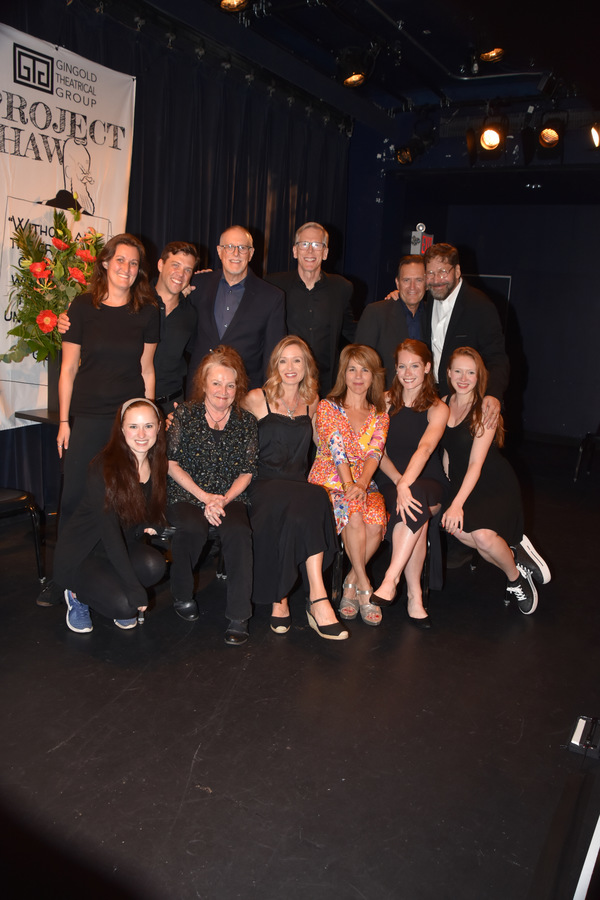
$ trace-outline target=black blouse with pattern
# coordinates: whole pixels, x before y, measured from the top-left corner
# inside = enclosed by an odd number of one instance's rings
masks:
[[[248,411],[234,407],[223,430],[215,432],[206,421],[204,402],[189,401],[179,405],[175,411],[173,421],[168,433],[168,459],[175,461],[188,474],[201,489],[209,493],[224,494],[239,475],[248,473],[256,478],[257,470],[258,436],[256,418]],[[167,488],[168,503],[186,501],[204,507],[203,503],[169,477]],[[243,502],[249,502],[245,490],[237,499]]]

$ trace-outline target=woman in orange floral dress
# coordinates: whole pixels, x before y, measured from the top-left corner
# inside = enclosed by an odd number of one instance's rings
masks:
[[[370,602],[372,588],[366,570],[366,565],[381,542],[388,520],[383,498],[372,479],[383,453],[389,422],[384,399],[384,371],[375,352],[367,346],[352,344],[344,348],[341,354],[336,384],[327,398],[318,404],[315,423],[318,442],[317,454],[308,480],[327,489],[333,508],[338,533],[342,533],[345,549],[351,564],[340,605],[340,617],[353,620],[359,613],[366,624],[379,625],[382,612]]]

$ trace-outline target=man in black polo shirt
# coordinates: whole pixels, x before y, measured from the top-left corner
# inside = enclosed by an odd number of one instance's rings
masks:
[[[322,271],[322,262],[327,259],[329,235],[323,226],[315,222],[307,222],[296,231],[293,255],[297,262],[297,271],[267,275],[264,279],[282,289],[286,296],[286,323],[288,334],[300,336],[310,347],[317,362],[320,380],[320,392],[323,397],[330,391],[335,379],[342,335],[349,342],[353,341],[356,327],[351,306],[353,288],[351,283],[341,276],[328,274]]]
[[[183,399],[183,383],[188,368],[184,353],[191,348],[196,330],[196,311],[189,299],[182,293],[188,286],[198,261],[196,249],[192,244],[185,242],[171,242],[165,246],[158,263],[159,274],[154,286],[160,310],[160,338],[154,360],[156,379],[156,401],[165,415],[169,414],[177,403]]]

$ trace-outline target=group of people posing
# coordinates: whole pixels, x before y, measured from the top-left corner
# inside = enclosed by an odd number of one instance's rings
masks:
[[[285,327],[283,295],[269,285],[270,315],[247,265],[253,250],[248,232],[235,226],[223,233],[218,250],[224,272],[202,274],[187,303],[182,299],[197,263],[187,244],[162,256],[156,290],[148,285],[142,245],[131,234],[112,237],[98,257],[89,293],[75,298],[66,320],[59,391],[60,421],[57,444],[65,458],[64,487],[53,581],[65,591],[68,627],[81,634],[93,630],[90,608],[112,618],[120,628],[134,628],[147,602],[147,588],[164,577],[165,559],[148,538],[168,526],[172,534],[170,576],[175,612],[189,622],[198,618],[193,572],[210,537],[219,537],[227,576],[226,643],[236,645],[246,642],[253,603],[271,604],[271,630],[282,635],[290,629],[289,595],[300,574],[305,588],[307,623],[324,639],[343,640],[350,634],[328,599],[323,574],[337,552],[339,534],[350,564],[339,609],[342,621],[358,617],[373,627],[382,621],[381,609],[394,602],[401,575],[406,575],[408,617],[419,628],[431,627],[422,599],[421,580],[430,517],[437,516],[443,528],[506,572],[508,595],[526,615],[536,610],[537,592],[532,580],[549,581],[549,569],[524,535],[519,485],[499,449],[503,435],[499,406],[488,393],[486,367],[476,347],[455,347],[443,373],[449,387],[440,400],[434,377],[435,343],[441,333],[436,321],[432,334],[433,356],[426,343],[413,337],[397,342],[389,391],[377,347],[351,342],[340,354],[336,377],[331,341],[324,340],[325,313],[336,305],[341,315],[332,319],[342,334],[348,298],[334,280],[323,307],[312,296],[304,313],[314,347],[298,335],[279,336],[263,364],[265,350]],[[326,232],[313,222],[298,231],[294,251],[302,288],[291,279],[285,293],[301,324],[300,296],[321,283],[320,261],[327,256]],[[390,562],[381,585],[373,590],[366,567],[384,537],[391,543]],[[192,351],[186,402],[182,402],[183,350]],[[440,559],[438,526],[431,529],[432,558]],[[319,401],[319,377],[324,370],[332,383]],[[303,277],[310,267],[320,271],[311,289]],[[158,290],[166,284],[178,303],[170,305]],[[177,405],[167,434],[162,416]],[[309,471],[314,436],[317,452]]]

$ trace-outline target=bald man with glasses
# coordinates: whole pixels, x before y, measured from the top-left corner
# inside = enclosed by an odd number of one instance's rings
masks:
[[[325,396],[331,389],[335,380],[342,337],[347,342],[353,342],[356,328],[351,304],[353,289],[351,282],[339,275],[325,273],[322,269],[322,264],[327,258],[329,250],[329,234],[323,226],[315,222],[306,222],[296,232],[292,252],[297,264],[296,270],[266,275],[266,280],[284,291],[286,299],[286,318],[287,332],[301,337],[310,347],[318,365],[321,395]]]
[[[197,331],[190,361],[187,394],[191,392],[194,374],[204,356],[221,343],[235,348],[242,358],[248,375],[250,389],[262,387],[271,353],[277,343],[286,334],[284,296],[283,291],[257,277],[249,267],[254,251],[252,235],[242,226],[232,226],[222,233],[217,250],[222,270],[201,273],[193,277],[190,285],[194,288],[189,298],[197,313]]]

